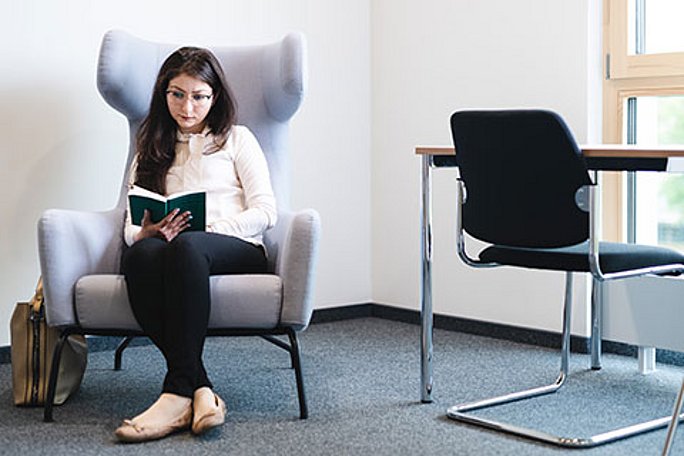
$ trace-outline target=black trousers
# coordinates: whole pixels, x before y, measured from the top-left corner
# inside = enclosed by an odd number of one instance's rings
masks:
[[[122,267],[134,316],[146,334],[161,351],[167,362],[167,374],[164,380],[163,391],[191,398],[197,388],[211,385],[202,361],[202,353],[208,325],[210,310],[210,295],[209,276],[220,274],[263,273],[267,271],[267,261],[262,248],[237,238],[214,233],[196,232],[184,232],[169,243],[157,238],[146,238],[135,243],[124,252],[122,259]]]

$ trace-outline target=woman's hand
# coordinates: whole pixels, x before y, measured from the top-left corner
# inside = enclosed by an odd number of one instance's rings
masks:
[[[150,214],[148,210],[145,210],[142,222],[142,228],[134,238],[136,242],[142,239],[150,237],[157,237],[168,242],[172,241],[175,237],[190,226],[189,222],[192,217],[189,211],[181,213],[179,209],[175,209],[158,223],[153,223],[150,219]]]

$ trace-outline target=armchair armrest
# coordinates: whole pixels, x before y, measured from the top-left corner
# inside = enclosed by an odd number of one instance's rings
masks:
[[[265,241],[272,265],[275,273],[281,277],[283,284],[283,304],[280,321],[282,325],[292,327],[296,330],[301,330],[308,326],[313,309],[312,298],[315,264],[317,259],[318,243],[320,232],[320,216],[315,210],[307,209],[295,213],[291,212],[279,213],[277,225],[265,234]]]
[[[77,324],[74,308],[74,286],[77,280],[85,275],[118,273],[120,268],[120,258],[123,245],[122,236],[124,217],[124,210],[119,208],[106,212],[87,212],[53,209],[45,211],[38,222],[38,240],[40,263],[44,286],[47,323],[52,326],[65,326]]]

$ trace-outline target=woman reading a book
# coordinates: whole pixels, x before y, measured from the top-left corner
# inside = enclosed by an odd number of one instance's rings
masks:
[[[223,423],[225,419],[225,404],[213,390],[201,358],[209,319],[210,303],[209,276],[215,274],[262,273],[267,271],[267,263],[261,235],[276,222],[275,200],[264,155],[255,137],[246,127],[235,125],[236,106],[221,67],[215,56],[205,49],[186,47],[172,53],[162,65],[154,87],[149,113],[140,126],[136,141],[136,156],[131,172],[131,185],[165,196],[186,191],[204,191],[206,200],[205,221],[198,231],[188,230],[195,214],[176,209],[155,221],[147,210],[139,226],[133,224],[129,210],[127,216],[124,236],[129,247],[123,254],[122,267],[133,312],[139,324],[165,357],[167,372],[160,397],[146,410],[132,419],[124,421],[115,434],[122,441],[134,442],[161,438],[173,432],[189,428],[197,435]]]

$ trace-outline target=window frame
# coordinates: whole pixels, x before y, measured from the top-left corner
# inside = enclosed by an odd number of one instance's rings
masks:
[[[625,138],[624,111],[627,99],[631,97],[648,96],[684,95],[684,52],[653,54],[642,54],[630,55],[628,51],[629,47],[629,0],[603,0],[603,44],[604,66],[603,95],[603,142],[610,144],[623,143]],[[626,241],[626,230],[625,173],[603,173],[602,179],[603,197],[603,237],[608,240],[619,241]]]
[[[606,16],[608,20],[609,32],[608,37],[609,48],[608,52],[609,58],[609,79],[623,79],[679,76],[684,75],[684,52],[640,54],[629,54],[629,23],[629,0],[607,0]]]

